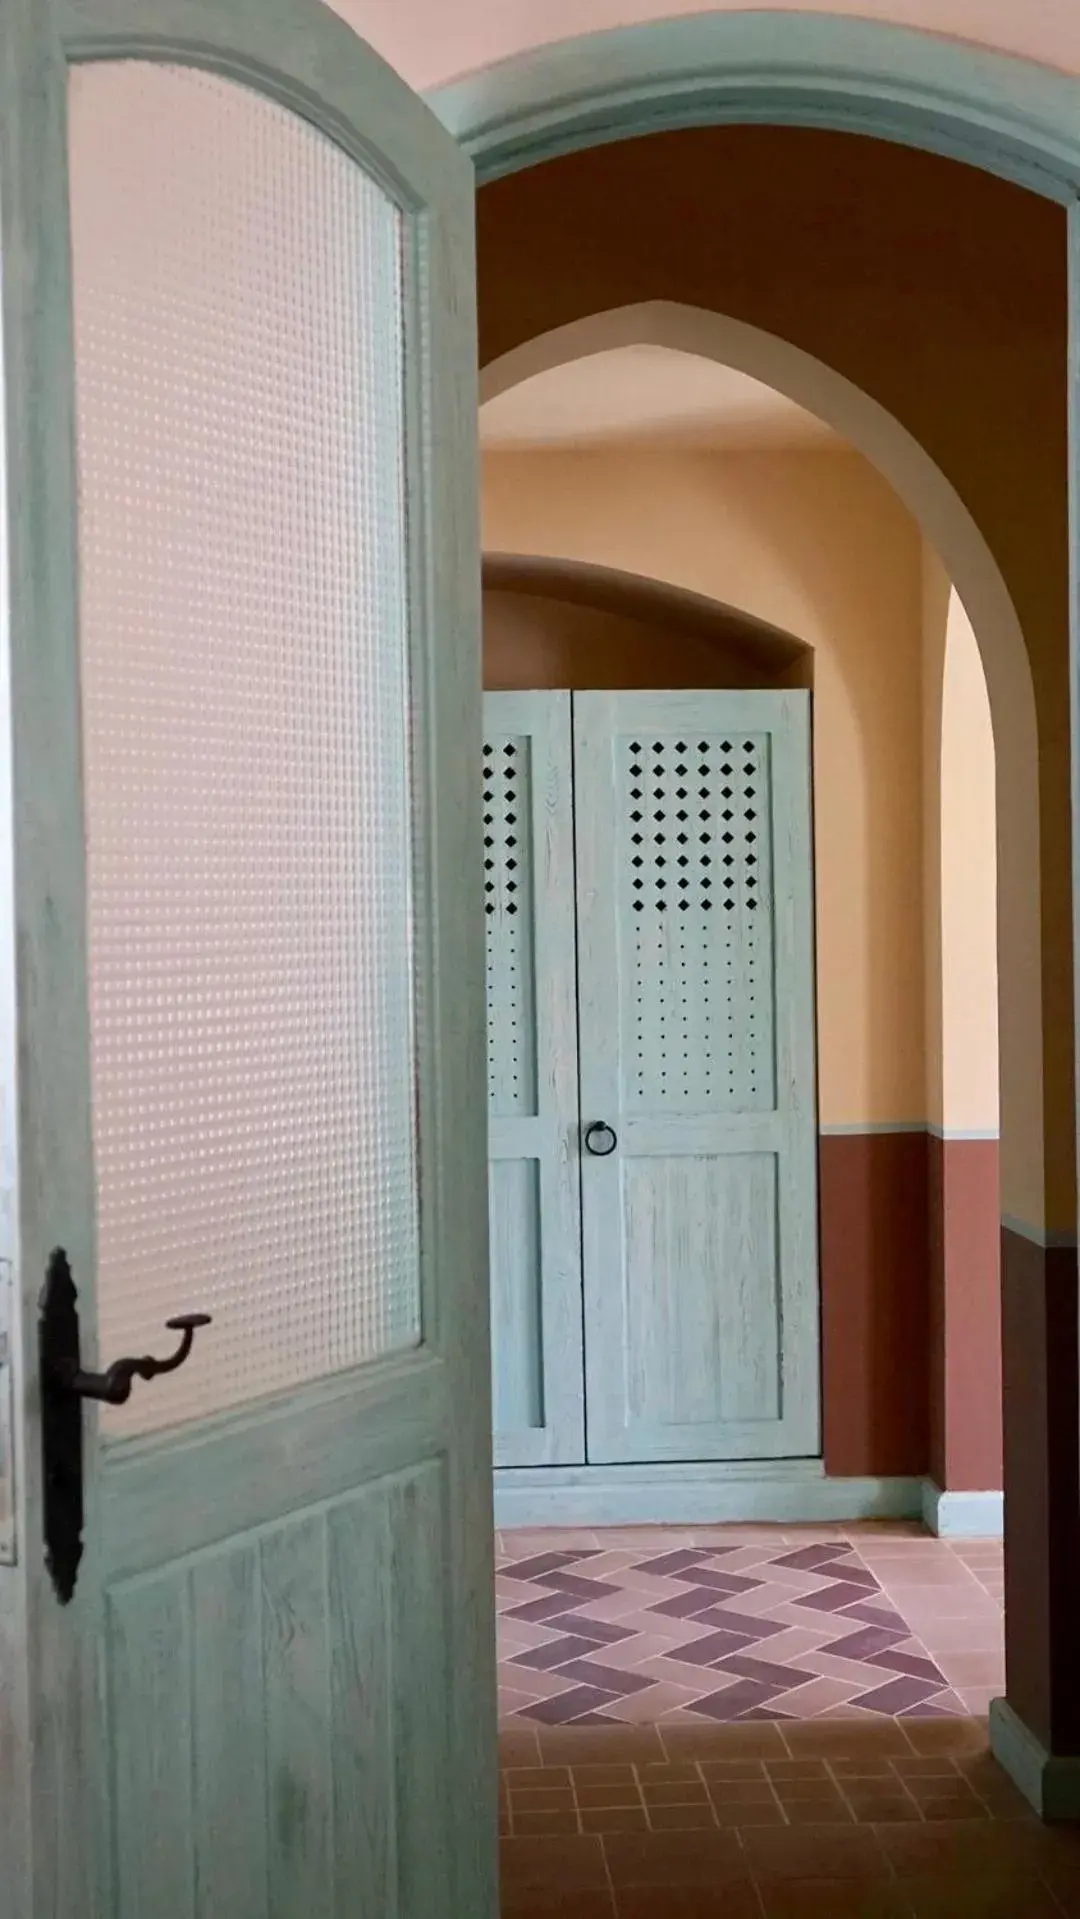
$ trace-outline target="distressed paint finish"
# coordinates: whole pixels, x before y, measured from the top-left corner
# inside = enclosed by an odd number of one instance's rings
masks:
[[[884,22],[808,14],[779,16],[751,9],[653,21],[572,37],[510,57],[491,68],[445,84],[428,94],[436,111],[474,159],[481,183],[572,150],[682,126],[756,122],[843,128],[947,154],[1069,204],[1080,184],[1080,142],[1076,130],[1080,80],[1025,60]]]
[[[557,691],[485,694],[484,829],[488,1013],[491,1293],[496,1464],[516,1467],[581,1461],[584,1456],[582,1369],[574,872],[570,694]]]
[[[494,1919],[496,1908],[490,1412],[484,1130],[460,1120],[483,1112],[482,921],[475,772],[481,735],[471,169],[425,107],[324,7],[306,0],[14,0],[0,49],[11,694],[4,725],[19,743],[13,771],[17,990],[3,1010],[19,1040],[18,1164],[3,1193],[2,1218],[17,1207],[19,1264],[14,1381],[19,1565],[0,1568],[0,1821],[5,1919],[92,1919],[229,1912],[261,1919],[373,1909],[401,1919]],[[34,1305],[49,1251],[64,1245],[77,1278],[88,1362],[98,1360],[94,1306],[95,1215],[87,1031],[65,119],[66,61],[109,56],[191,62],[255,87],[313,122],[377,175],[407,211],[409,285],[406,462],[409,502],[419,909],[417,959],[425,1017],[418,1090],[423,1186],[423,1344],[416,1352],[155,1437],[103,1447],[87,1411],[87,1549],[74,1602],[61,1610],[42,1569]]]
[[[496,1517],[500,1527],[676,1525],[694,1527],[730,1523],[797,1524],[847,1522],[877,1518],[921,1518],[925,1483],[920,1477],[828,1478],[818,1460],[796,1460],[559,1467],[499,1471],[496,1475]]]
[[[582,1155],[588,1454],[591,1463],[795,1457],[819,1452],[816,1166],[808,697],[804,694],[585,694],[575,699],[582,1127],[601,1120],[615,1128],[619,1148],[608,1158]]]
[[[445,1861],[447,1746],[431,1704],[445,1688],[446,1646],[430,1596],[445,1557],[444,1466],[432,1461],[364,1490],[109,1589],[107,1611],[118,1919],[211,1919],[306,1918],[311,1914],[452,1912],[433,1875],[432,1858]],[[147,1792],[183,1817],[147,1817]]]

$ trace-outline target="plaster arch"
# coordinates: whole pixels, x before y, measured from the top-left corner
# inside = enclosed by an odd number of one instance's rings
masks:
[[[480,373],[480,404],[548,369],[619,347],[655,345],[721,362],[768,384],[825,420],[882,474],[922,528],[960,594],[977,636],[991,705],[997,772],[997,820],[1000,1086],[1002,1121],[1002,1211],[1007,1220],[1042,1220],[1044,1201],[1044,1135],[1037,716],[1030,667],[1020,622],[1001,571],[980,529],[954,487],[918,441],[880,404],[835,370],[778,336],[705,309],[660,300],[597,313],[539,336],[489,363]]]
[[[529,4],[493,6],[483,0],[461,0],[451,9],[439,0],[332,0],[333,7],[417,88],[432,88],[484,68],[547,49],[567,39],[618,31],[629,35],[651,26],[741,11],[740,0],[529,0]],[[855,30],[919,31],[937,37],[944,48],[957,40],[986,51],[1000,51],[1065,72],[1080,72],[1080,17],[1068,7],[1017,9],[1012,0],[827,0],[757,0],[756,10],[767,23],[778,13],[781,32],[808,17]]]

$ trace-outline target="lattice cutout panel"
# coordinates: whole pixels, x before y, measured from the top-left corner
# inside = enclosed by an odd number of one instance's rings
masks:
[[[169,1351],[168,1315],[203,1308],[215,1317],[184,1370],[141,1389],[106,1423],[123,1433],[206,1415],[415,1344],[420,1313],[404,456],[401,215],[379,185],[305,121],[247,88],[193,70],[132,61],[75,67],[69,92],[80,507],[80,620],[89,904],[93,1124],[98,1192],[101,1355]]]
[[[493,1118],[534,1115],[537,1098],[535,1028],[535,936],[532,863],[532,775],[530,743],[526,737],[501,737],[485,741],[483,750],[484,850],[487,976],[488,1068],[489,1109]]]
[[[620,915],[631,950],[623,1010],[627,1103],[640,1111],[699,1113],[770,1110],[775,1102],[770,764],[768,736],[671,734],[634,737],[621,742]]]

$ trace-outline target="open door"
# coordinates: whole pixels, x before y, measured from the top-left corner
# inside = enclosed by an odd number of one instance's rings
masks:
[[[312,0],[14,0],[5,12],[0,101],[7,531],[1,695],[11,771],[0,784],[0,1097],[0,1904],[11,1919],[495,1919],[496,1896],[481,830],[475,771],[481,750],[471,167],[427,109],[334,15]]]

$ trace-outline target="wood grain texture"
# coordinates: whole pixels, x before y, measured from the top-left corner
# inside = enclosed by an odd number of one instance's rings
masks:
[[[531,1464],[523,1455],[548,1450],[543,1329],[544,1272],[538,1161],[529,1159],[505,1160],[493,1157],[489,1168],[491,1257],[490,1266],[493,1369],[493,1412],[496,1464]],[[561,1383],[557,1376],[551,1383],[556,1394]]]
[[[562,691],[485,694],[485,825],[487,958],[492,1311],[496,1463],[510,1467],[579,1461],[584,1457],[581,1303],[577,1015],[570,695]]]
[[[564,1467],[497,1471],[496,1477],[496,1514],[500,1527],[668,1525],[701,1526],[724,1523],[830,1523],[876,1518],[918,1519],[922,1516],[924,1481],[918,1477],[827,1477],[819,1460],[758,1461]]]
[[[124,1919],[149,1911],[160,1911],[165,1919],[197,1919],[196,1858],[194,1846],[193,1763],[197,1742],[191,1714],[193,1658],[189,1581],[182,1573],[177,1578],[155,1579],[115,1595],[108,1609],[105,1655],[109,1677],[109,1746],[103,1757],[112,1768],[111,1801],[115,1911]]]
[[[819,1451],[815,1086],[808,696],[801,693],[703,693],[575,695],[582,1126],[601,1120],[615,1128],[620,1147],[609,1157],[582,1156],[582,1201],[589,1458],[596,1463],[790,1457]]]
[[[193,1769],[193,1814],[199,1898],[208,1910],[235,1914],[237,1919],[259,1919],[269,1908],[268,1800],[265,1737],[263,1585],[257,1544],[248,1542],[233,1551],[204,1554],[192,1568],[190,1578],[191,1628],[194,1650],[191,1678],[193,1727],[197,1730],[197,1763]]]
[[[263,1680],[265,1691],[269,1909],[274,1919],[293,1919],[327,1906],[331,1874],[331,1813],[333,1802],[333,1758],[327,1733],[330,1655],[325,1570],[325,1516],[317,1515],[274,1530],[259,1544],[263,1592]]]
[[[449,1652],[453,1597],[446,1588],[447,1473],[437,1458],[332,1501],[112,1586],[108,1596],[109,1729],[114,1777],[115,1908],[117,1919],[161,1911],[170,1919],[309,1919],[312,1912],[345,1919],[360,1911],[453,1919],[454,1800],[448,1788],[453,1740]]]
[[[388,1502],[376,1494],[338,1508],[330,1515],[328,1537],[328,1602],[331,1622],[330,1651],[331,1738],[337,1758],[333,1783],[333,1864],[335,1905],[346,1912],[350,1899],[360,1913],[384,1905],[388,1915],[395,1916],[393,1860],[396,1838],[393,1823],[382,1816],[387,1779],[392,1776],[394,1761],[394,1673],[388,1653],[394,1618],[394,1589],[391,1554],[391,1516]]]
[[[491,1556],[491,1448],[487,1307],[479,810],[474,773],[480,742],[473,186],[470,166],[424,105],[316,0],[14,1],[0,50],[7,484],[11,502],[11,676],[19,976],[11,1023],[20,1047],[17,1191],[22,1293],[15,1421],[25,1559],[0,1573],[0,1799],[5,1919],[190,1919],[216,1913],[352,1915],[360,1902],[401,1919],[495,1914],[495,1734]],[[423,1347],[401,1367],[360,1372],[149,1442],[103,1450],[88,1414],[88,1550],[73,1606],[61,1611],[41,1570],[33,1305],[49,1250],[62,1243],[77,1274],[88,1360],[94,1362],[94,1195],[87,1046],[83,820],[80,780],[70,305],[65,149],[65,58],[179,58],[256,87],[313,122],[382,180],[406,213],[406,417],[417,870],[416,959],[423,1018],[417,1104],[423,1164]],[[444,1810],[424,1825],[407,1808],[414,1775]],[[425,1489],[416,1507],[395,1489],[414,1481]],[[395,1700],[378,1694],[383,1672],[395,1674]],[[381,1555],[364,1578],[354,1576],[369,1549]],[[226,1825],[220,1781],[234,1776]],[[14,1172],[0,1214],[14,1209]],[[368,1798],[356,1808],[358,1769]]]

